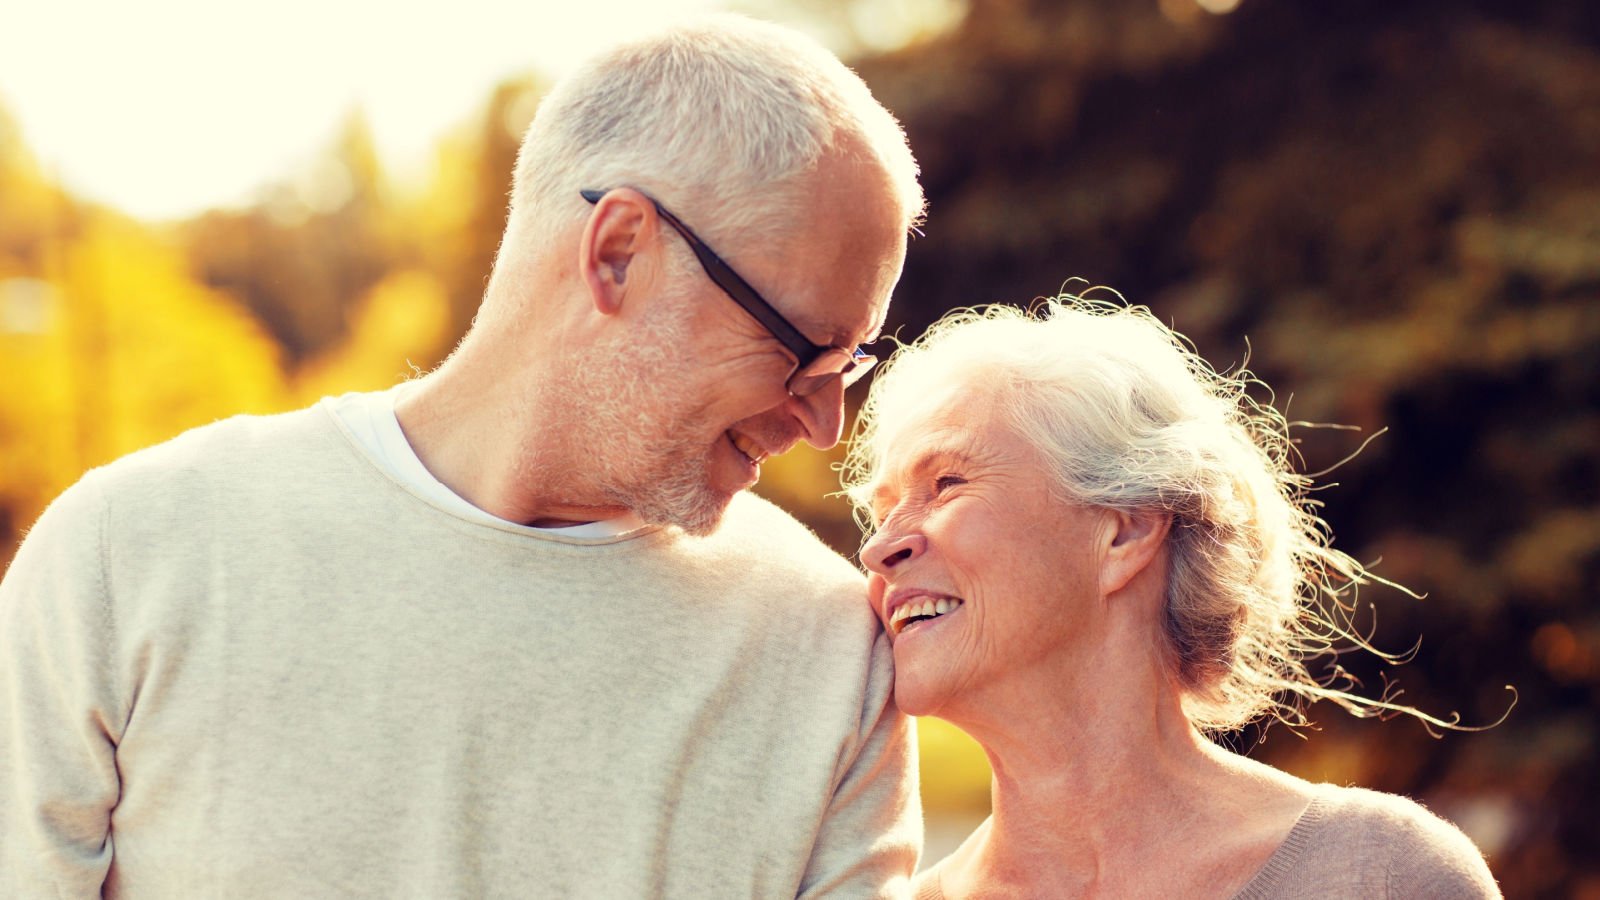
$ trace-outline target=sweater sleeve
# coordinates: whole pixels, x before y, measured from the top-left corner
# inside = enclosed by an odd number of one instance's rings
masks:
[[[894,704],[892,658],[887,636],[880,632],[873,648],[872,670],[857,739],[840,764],[842,771],[814,846],[798,896],[805,898],[905,897],[921,850],[922,815],[918,791],[914,725]]]
[[[1462,900],[1478,900],[1482,898],[1500,898],[1502,894],[1484,858],[1474,843],[1456,827],[1417,804],[1416,815],[1404,824],[1404,830],[1396,836],[1387,876],[1387,896],[1397,898],[1458,898]]]
[[[126,716],[113,698],[109,674],[110,621],[102,550],[104,507],[93,474],[55,500],[28,535],[0,585],[0,897],[99,897],[111,861],[110,816],[120,794],[115,759],[116,737]]]

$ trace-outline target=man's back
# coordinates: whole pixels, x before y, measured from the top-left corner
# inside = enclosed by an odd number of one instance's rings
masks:
[[[736,499],[717,534],[700,540],[663,528],[600,541],[542,537],[467,520],[415,496],[375,467],[321,407],[270,419],[230,419],[90,474],[41,520],[0,591],[0,672],[7,687],[0,750],[10,769],[0,783],[0,882],[8,896],[94,888],[106,871],[108,896],[777,896],[827,888],[868,895],[913,866],[919,829],[905,724],[891,704],[889,663],[852,569],[785,514],[747,494]]]

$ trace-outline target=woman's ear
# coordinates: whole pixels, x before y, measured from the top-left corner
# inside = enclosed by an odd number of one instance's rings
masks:
[[[628,291],[629,272],[649,236],[653,234],[658,226],[652,203],[642,194],[632,189],[620,188],[608,192],[598,201],[581,234],[578,261],[579,269],[595,309],[604,315],[614,315],[620,310]]]
[[[1166,513],[1110,511],[1114,531],[1103,555],[1100,572],[1100,589],[1103,597],[1122,590],[1142,572],[1149,568],[1163,547],[1171,525],[1171,515]]]

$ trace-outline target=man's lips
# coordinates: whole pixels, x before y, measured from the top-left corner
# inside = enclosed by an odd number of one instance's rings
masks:
[[[754,464],[758,465],[772,454],[758,442],[744,434],[730,430],[726,433],[735,448]]]

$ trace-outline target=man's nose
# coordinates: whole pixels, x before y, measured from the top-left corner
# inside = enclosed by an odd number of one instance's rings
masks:
[[[884,529],[877,532],[865,543],[860,554],[861,561],[871,572],[886,577],[897,567],[922,555],[926,549],[926,538],[919,533],[906,533]]]
[[[820,450],[828,450],[839,442],[842,432],[844,386],[842,379],[835,378],[808,396],[791,396],[788,401],[792,412],[805,428],[807,443]]]

